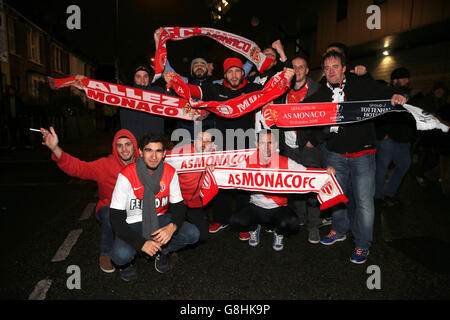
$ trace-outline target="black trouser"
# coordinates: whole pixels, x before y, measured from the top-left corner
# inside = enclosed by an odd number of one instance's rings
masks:
[[[248,191],[238,190],[230,190],[220,189],[219,192],[214,199],[212,203],[213,211],[213,221],[223,224],[228,224],[231,216],[233,212],[232,207],[233,197],[236,203],[236,207],[242,207],[248,205],[249,201],[249,195]]]
[[[204,207],[194,208],[187,207],[186,214],[186,220],[191,223],[193,224],[199,229],[200,233],[199,242],[202,242],[207,240],[208,239],[209,227],[209,223],[207,220],[207,212],[205,208]]]
[[[308,230],[311,231],[319,228],[321,221],[320,216],[321,212],[319,208],[320,206],[315,193],[309,193],[305,194],[293,194],[290,198],[291,203],[295,211],[301,222],[307,222]],[[305,146],[303,149],[293,149],[287,146],[282,154],[301,164],[308,168],[321,168],[320,159],[320,151],[319,147],[309,148]]]
[[[298,232],[299,228],[298,219],[295,213],[287,206],[282,206],[272,209],[265,209],[252,204],[250,204],[231,216],[230,220],[230,224],[241,232],[254,231],[257,229],[258,224],[264,224],[277,233],[281,235],[289,235]]]

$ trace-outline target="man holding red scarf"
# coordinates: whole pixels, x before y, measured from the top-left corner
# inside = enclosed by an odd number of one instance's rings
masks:
[[[308,168],[321,168],[321,159],[319,146],[325,135],[323,126],[315,127],[298,128],[283,130],[280,139],[280,150],[281,154],[303,165]],[[297,56],[290,60],[295,73],[295,81],[292,82],[290,90],[278,100],[282,103],[301,103],[305,98],[314,94],[321,86],[306,75],[309,71],[307,60],[301,56]],[[292,202],[294,209],[299,217],[301,224],[305,222],[307,215],[308,241],[313,244],[318,244],[320,240],[319,226],[321,221],[320,216],[319,204],[316,197],[310,194],[301,194],[297,195],[293,195]]]
[[[208,237],[209,224],[206,218],[207,214],[206,206],[203,202],[200,194],[202,185],[205,178],[206,171],[201,172],[178,173],[178,180],[179,178],[181,192],[185,203],[187,207],[186,214],[186,219],[197,227],[200,232],[199,242],[207,241]],[[215,147],[212,136],[205,127],[196,136],[193,143],[186,144],[172,149],[168,154],[199,153],[215,152]]]
[[[366,262],[373,237],[375,178],[375,154],[376,150],[374,125],[372,121],[364,121],[355,123],[330,127],[327,145],[328,151],[327,164],[335,168],[337,181],[346,195],[351,190],[353,194],[355,208],[352,220],[346,208],[333,210],[332,231],[319,242],[325,245],[330,245],[346,239],[346,233],[351,231],[355,239],[355,249],[350,259],[351,262],[359,264]],[[322,86],[315,94],[302,102],[334,102],[391,99],[391,105],[406,103],[407,99],[395,90],[379,83],[374,80],[366,78],[345,77],[346,65],[345,56],[336,51],[330,51],[323,56],[322,64],[327,81],[326,86]]]
[[[273,249],[279,252],[284,247],[283,242],[284,236],[295,233],[299,230],[298,220],[296,214],[290,209],[286,195],[260,192],[252,192],[250,198],[250,204],[241,206],[241,210],[231,216],[230,224],[241,231],[245,231],[250,230],[249,246],[256,246],[259,244],[261,224],[265,224],[274,232]],[[273,132],[269,130],[263,129],[258,133],[257,150],[249,159],[246,165],[247,168],[268,168],[277,169],[306,170],[304,166],[289,158],[279,155],[277,135]],[[334,174],[335,170],[331,167],[327,167],[328,174]]]
[[[204,101],[225,101],[249,93],[262,90],[263,86],[254,83],[250,83],[245,79],[242,61],[238,58],[228,58],[223,62],[224,78],[222,84],[218,84],[206,85],[201,87],[197,86],[189,85],[191,97],[198,98]],[[249,134],[249,139],[245,139],[244,143],[239,145],[237,140],[236,129],[242,129],[244,134],[248,129],[254,129],[255,125],[255,117],[256,109],[238,118],[231,119],[215,116],[215,128],[222,132],[223,142],[221,149],[220,143],[216,143],[219,149],[227,150],[242,149],[249,149],[252,144],[251,138],[255,138],[253,133]],[[215,221],[210,226],[210,233],[214,233],[228,226],[229,221],[232,211],[232,195],[235,191],[237,196],[236,202],[240,204],[247,204],[249,200],[248,192],[243,191],[221,190],[213,202],[214,217]],[[173,76],[173,72],[165,72],[164,76],[166,83],[171,83]],[[290,82],[294,74],[292,69],[288,69],[286,73],[286,79]],[[248,235],[240,234],[240,240],[248,240]],[[226,134],[227,129],[232,133],[228,138]]]

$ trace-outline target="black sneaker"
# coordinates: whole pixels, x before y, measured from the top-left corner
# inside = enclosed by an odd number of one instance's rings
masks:
[[[164,273],[170,270],[170,258],[169,254],[158,254],[155,259],[155,268],[158,272],[163,273]]]
[[[133,265],[129,264],[127,267],[120,269],[120,275],[121,279],[127,282],[129,282],[137,279],[137,275],[136,270]]]

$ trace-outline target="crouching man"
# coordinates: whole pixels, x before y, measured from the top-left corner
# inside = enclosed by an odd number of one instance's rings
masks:
[[[279,251],[284,248],[283,240],[285,236],[296,233],[300,228],[297,216],[288,205],[288,201],[285,194],[279,194],[259,192],[252,192],[250,196],[250,204],[244,207],[239,211],[231,216],[230,224],[241,231],[249,231],[250,235],[249,246],[258,246],[260,239],[261,224],[265,224],[270,230],[273,230],[274,237],[272,246],[274,250]],[[278,135],[273,131],[262,129],[257,136],[257,150],[249,159],[246,166],[248,168],[264,168],[277,169],[306,170],[306,167],[286,157],[280,155],[278,151]],[[329,174],[334,174],[334,168],[328,166],[327,170]]]
[[[126,281],[133,280],[137,277],[133,262],[136,251],[142,251],[150,256],[155,256],[155,269],[162,274],[170,269],[169,254],[197,242],[199,238],[199,230],[194,225],[184,221],[186,208],[180,189],[178,178],[175,169],[164,161],[166,150],[166,140],[163,134],[151,133],[143,136],[139,143],[139,152],[140,156],[135,163],[124,168],[118,176],[111,203],[110,221],[116,236],[113,247],[112,260],[119,268],[122,279]]]

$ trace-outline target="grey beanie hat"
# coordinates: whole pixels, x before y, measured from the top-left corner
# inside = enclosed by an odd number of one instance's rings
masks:
[[[205,64],[207,71],[207,72],[209,71],[209,67],[207,61],[205,59],[201,58],[196,58],[192,60],[190,69],[191,75],[192,76],[193,76],[193,72],[192,72],[194,64],[198,62],[201,62]]]

